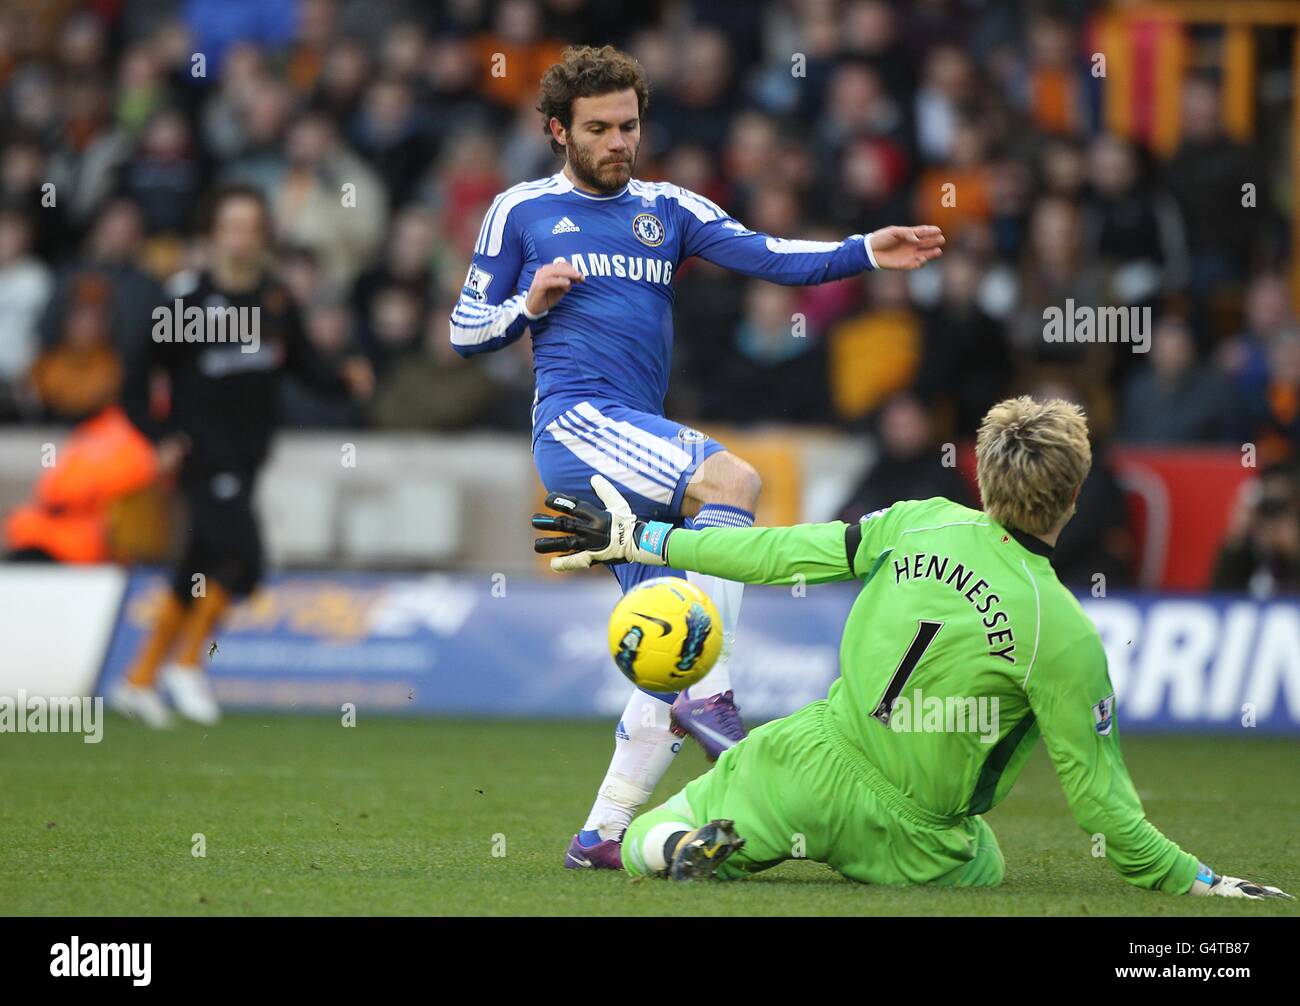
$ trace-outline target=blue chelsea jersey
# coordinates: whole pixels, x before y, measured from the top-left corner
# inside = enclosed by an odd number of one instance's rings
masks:
[[[787,285],[812,285],[872,269],[872,257],[862,234],[838,242],[788,241],[749,230],[708,199],[674,185],[633,180],[616,193],[598,196],[579,191],[562,172],[548,178],[514,185],[496,198],[485,216],[465,283],[451,317],[451,343],[462,356],[499,349],[531,329],[537,397],[533,426],[540,429],[563,404],[584,397],[601,398],[660,415],[671,370],[673,279],[682,260],[694,255],[743,274]],[[548,311],[534,317],[526,311],[525,298],[537,268],[552,262],[569,262],[584,276]]]

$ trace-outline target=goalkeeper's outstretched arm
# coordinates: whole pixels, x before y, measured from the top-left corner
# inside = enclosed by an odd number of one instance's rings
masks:
[[[708,528],[697,530],[673,529],[666,536],[663,554],[665,564],[677,569],[699,572],[749,584],[814,584],[846,580],[854,578],[851,549],[856,549],[851,526],[840,521],[782,527]]]
[[[637,562],[708,574],[751,584],[821,583],[851,579],[858,575],[853,566],[861,537],[860,527],[839,521],[782,527],[684,529],[663,522],[638,520],[613,485],[597,474],[591,483],[606,510],[566,493],[551,493],[545,503],[557,515],[535,514],[531,520],[535,529],[563,532],[557,536],[536,539],[535,550],[544,554],[557,553],[550,563],[557,572],[583,568],[599,562]]]
[[[1089,624],[1078,638],[1057,638],[1028,672],[1023,686],[1039,725],[1043,739],[1075,819],[1125,880],[1136,886],[1171,893],[1247,898],[1291,897],[1277,888],[1218,874],[1165,836],[1148,820],[1122,756],[1114,708],[1115,693],[1108,674],[1105,654],[1095,630]]]

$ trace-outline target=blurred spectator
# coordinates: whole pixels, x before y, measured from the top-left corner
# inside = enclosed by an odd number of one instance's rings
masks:
[[[406,203],[433,156],[434,150],[429,124],[416,106],[410,85],[399,76],[387,76],[372,83],[367,90],[363,106],[350,131],[353,144],[378,172],[393,204],[399,206]]]
[[[376,289],[372,295],[361,344],[374,366],[376,373],[382,380],[408,355],[419,350],[424,330],[424,318],[421,295],[407,285],[400,283],[390,283]]]
[[[1040,171],[1044,195],[1058,196],[1076,203],[1081,196],[1088,177],[1088,162],[1082,144],[1073,138],[1065,136],[1052,136],[1047,139],[1040,154]]]
[[[702,390],[705,416],[742,423],[768,421],[797,422],[818,422],[827,417],[825,348],[817,332],[809,333],[805,316],[796,319],[797,292],[791,288],[759,281],[750,281],[746,294],[744,315],[734,329],[730,347],[731,357],[724,381],[713,381]]]
[[[351,119],[360,108],[366,85],[372,71],[369,49],[358,39],[341,37],[334,40],[327,54],[312,104],[336,121],[345,122]]]
[[[293,100],[291,89],[268,72],[264,55],[252,45],[239,44],[230,51],[215,94],[211,94],[204,104],[201,116],[201,138],[213,156],[223,160],[263,157],[275,151],[282,141]],[[247,178],[247,168],[240,172]]]
[[[45,146],[33,136],[16,132],[10,134],[0,157],[0,207],[17,210],[28,215],[33,222],[40,221],[32,236],[32,245],[36,253],[47,262],[55,262],[70,238],[63,210],[56,199],[52,204],[48,196],[50,159]]]
[[[1257,206],[1243,208],[1242,180],[1252,180],[1262,188],[1265,180],[1257,170],[1252,151],[1224,135],[1221,128],[1220,95],[1216,84],[1203,77],[1190,77],[1183,86],[1180,123],[1180,146],[1165,166],[1168,184],[1178,201],[1187,226],[1187,234],[1192,256],[1192,289],[1208,294],[1241,277],[1251,258],[1252,234],[1260,224],[1261,208],[1267,205],[1265,193],[1257,193]]]
[[[113,117],[117,126],[132,138],[138,136],[165,100],[165,87],[164,72],[151,47],[146,44],[137,44],[127,48],[121,59],[116,91],[117,98]]]
[[[852,61],[843,63],[831,74],[824,104],[817,126],[816,143],[827,163],[836,163],[846,145],[859,136],[867,136],[892,139],[907,148],[907,126],[902,108],[885,90],[877,73],[866,63]]]
[[[481,120],[490,116],[492,107],[477,86],[477,56],[473,45],[465,39],[450,35],[444,36],[435,35],[429,42],[429,47],[424,60],[424,79],[429,107],[438,108],[438,132],[443,139],[478,125]],[[544,142],[538,138],[539,146]]]
[[[923,170],[917,182],[914,211],[916,219],[939,224],[951,239],[959,239],[968,227],[990,219],[993,211],[993,197],[996,181],[987,158],[986,139],[978,121],[964,115],[957,122],[953,133],[950,158],[945,164],[933,166]]]
[[[54,285],[48,267],[31,254],[32,226],[26,215],[15,210],[0,210],[0,419],[11,419],[17,416],[21,408],[22,384],[36,355],[39,342],[38,325],[41,313]]]
[[[974,71],[968,56],[959,46],[940,44],[931,49],[925,60],[921,85],[915,94],[914,113],[917,124],[917,143],[920,156],[924,162],[947,162],[952,156],[956,130],[963,108],[976,90]]]
[[[1218,364],[1230,377],[1243,397],[1257,398],[1265,393],[1269,380],[1269,355],[1274,341],[1295,327],[1296,322],[1286,281],[1277,273],[1264,273],[1253,278],[1246,289],[1244,327],[1220,345],[1217,352]]]
[[[730,196],[748,212],[750,201],[758,188],[773,184],[770,176],[771,164],[776,152],[780,129],[772,118],[756,112],[742,112],[731,121],[724,148],[718,163],[730,183]],[[714,174],[714,158],[704,144],[679,141],[668,154],[669,175],[682,187],[708,195],[708,185],[716,181]],[[754,228],[761,230],[765,229],[755,223]]]
[[[1011,81],[1011,98],[1028,116],[1036,129],[1047,135],[1085,132],[1094,129],[1100,117],[1100,88],[1098,79],[1092,77],[1090,64],[1083,59],[1080,44],[1074,28],[1062,18],[1040,14],[1030,21],[1026,40],[1028,44],[1024,66]]]
[[[851,0],[844,7],[840,39],[843,53],[848,56],[863,59],[877,74],[887,92],[896,98],[916,91],[918,58],[908,43],[899,37],[896,11],[894,6],[884,0]]]
[[[933,436],[930,420],[923,406],[915,396],[906,393],[893,396],[880,410],[877,426],[878,458],[840,509],[838,519],[855,524],[862,516],[907,499],[927,499],[938,495],[963,504],[972,502],[967,486],[953,463],[948,462],[941,446]]]
[[[692,30],[683,40],[675,56],[678,63],[675,76],[666,84],[652,82],[651,118],[655,130],[669,145],[690,144],[702,147],[717,155],[727,135],[728,123],[734,111],[730,89],[733,69],[732,49],[727,36],[714,28]]]
[[[51,349],[62,338],[67,311],[76,300],[74,293],[82,279],[90,274],[107,280],[112,315],[111,330],[114,345],[124,358],[149,336],[152,326],[152,311],[163,299],[162,287],[138,264],[145,250],[143,217],[139,205],[129,199],[117,198],[105,204],[83,246],[83,255],[69,263],[59,278],[56,293],[50,300],[42,322],[42,344]]]
[[[1293,467],[1278,467],[1263,471],[1258,479],[1248,485],[1240,498],[1216,562],[1211,585],[1215,590],[1246,592],[1261,600],[1300,592],[1300,509],[1297,505],[1297,479]]]
[[[59,129],[59,94],[57,77],[50,65],[32,61],[16,68],[9,82],[11,98],[7,111],[11,118],[10,126],[16,134],[40,145],[39,151],[56,140]]]
[[[381,382],[370,408],[371,419],[377,428],[434,431],[458,430],[482,424],[495,404],[499,391],[480,358],[462,358],[449,343],[440,318],[429,323],[419,342]]]
[[[1046,377],[1030,390],[1039,400],[1057,398],[1080,404],[1089,415],[1089,430],[1092,440],[1093,462],[1079,493],[1075,513],[1058,538],[1052,558],[1052,565],[1062,583],[1079,591],[1110,590],[1132,584],[1136,549],[1135,538],[1131,529],[1125,496],[1117,474],[1107,457],[1108,431],[1104,415],[1075,382],[1061,373]]]
[[[291,245],[283,248],[279,255],[279,275],[299,308],[305,310],[322,298],[326,293],[326,286],[317,255],[309,248]]]
[[[951,435],[972,437],[990,404],[1003,398],[1011,370],[1011,359],[1001,327],[979,304],[981,269],[975,257],[959,250],[946,254],[938,264],[943,289],[938,305],[925,313],[923,323],[923,349],[914,391],[933,413],[944,416],[943,429]]]
[[[350,283],[377,247],[387,225],[387,197],[379,178],[339,140],[335,123],[323,113],[312,112],[295,120],[285,141],[285,153],[273,166],[269,177],[251,175],[247,170],[231,172],[232,180],[246,180],[272,191],[276,231],[282,240],[311,248],[317,255],[330,282],[342,286]]]
[[[162,233],[178,234],[188,229],[204,186],[204,171],[194,150],[188,122],[177,110],[163,108],[157,111],[143,128],[137,152],[122,169],[120,190],[144,210],[146,231],[151,234]]]
[[[505,108],[514,107],[522,101],[535,99],[538,80],[548,67],[559,60],[563,45],[560,41],[545,37],[539,4],[528,0],[501,0],[491,30],[477,39],[477,59],[479,70],[479,89],[493,101]]]
[[[1167,191],[1144,183],[1137,154],[1131,145],[1108,134],[1097,137],[1089,152],[1090,193],[1085,203],[1083,223],[1086,243],[1094,255],[1112,269],[1111,288],[1117,300],[1128,305],[1151,302],[1161,292],[1172,293],[1186,286],[1188,262],[1181,214]]]
[[[308,94],[321,75],[329,45],[337,30],[337,9],[335,0],[299,0],[299,14],[296,39],[293,44],[287,70],[287,81],[298,94]]]
[[[1045,337],[1045,312],[1049,307],[1065,312],[1068,299],[1076,305],[1095,309],[1107,305],[1105,276],[1101,265],[1086,256],[1078,206],[1061,196],[1047,196],[1038,202],[1031,215],[1029,233],[1020,272],[1020,305],[1011,326],[1012,344],[1027,362],[1089,364],[1094,371],[1105,372],[1117,348],[1103,344],[1065,341],[1048,342]]]
[[[88,272],[72,283],[71,301],[63,321],[63,333],[60,341],[40,354],[31,370],[31,383],[47,417],[68,421],[82,421],[115,401],[121,389],[123,375],[121,359],[113,345],[111,335],[111,289],[108,279]]]
[[[352,305],[359,317],[369,317],[373,298],[379,290],[392,286],[404,286],[419,299],[420,314],[427,312],[436,287],[432,267],[438,234],[433,212],[421,206],[411,206],[396,215],[382,259],[364,271],[358,278],[352,290]]]
[[[728,369],[734,361],[734,346],[724,333],[734,333],[743,316],[747,283],[745,277],[702,260],[688,262],[675,279],[673,378],[669,383],[666,406],[679,410],[668,414],[694,415],[706,419],[712,415],[714,396],[725,396]]]
[[[346,428],[359,426],[363,412],[354,400],[324,393],[293,373],[287,373],[277,389],[282,420],[286,426],[301,428]],[[355,350],[352,328],[352,314],[344,303],[322,300],[306,307],[304,314],[305,334],[316,354],[326,366],[341,369],[347,359]]]
[[[430,187],[429,198],[438,207],[439,225],[445,239],[438,250],[445,258],[445,268],[438,269],[441,274],[454,277],[457,282],[463,279],[486,211],[505,184],[497,169],[495,144],[489,136],[478,132],[451,137],[445,148],[445,156]]]
[[[1179,317],[1171,315],[1160,318],[1153,332],[1149,366],[1133,375],[1127,384],[1120,427],[1120,437],[1128,442],[1149,443],[1193,443],[1226,439],[1233,411],[1231,389],[1219,374],[1197,362],[1195,343],[1185,321]]]
[[[907,219],[909,212],[904,187],[907,165],[904,152],[894,141],[861,137],[847,145],[841,156],[840,171],[831,204],[826,214],[840,229],[852,233],[867,233],[888,226],[901,219]]]
[[[1300,331],[1293,330],[1275,336],[1270,347],[1270,374],[1265,394],[1249,399],[1244,409],[1248,439],[1256,444],[1259,464],[1263,466],[1296,459],[1300,440]]]
[[[889,395],[909,387],[915,376],[922,348],[922,319],[908,301],[906,275],[898,272],[879,271],[866,274],[865,282],[869,293],[869,307],[832,328],[828,337],[828,351],[830,379],[830,399],[836,416],[843,422],[852,423],[864,419],[877,409]]]

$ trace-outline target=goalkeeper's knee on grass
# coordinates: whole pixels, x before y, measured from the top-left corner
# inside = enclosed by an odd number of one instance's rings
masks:
[[[631,876],[658,876],[680,881],[706,879],[715,876],[719,867],[746,844],[730,820],[717,820],[698,826],[688,819],[691,815],[681,812],[685,809],[670,802],[634,820],[623,838],[622,853],[624,869]]]

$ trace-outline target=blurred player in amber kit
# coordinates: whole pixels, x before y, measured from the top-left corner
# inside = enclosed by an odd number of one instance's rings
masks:
[[[326,365],[311,349],[288,290],[272,276],[269,266],[271,219],[265,200],[256,188],[232,185],[216,192],[208,212],[209,267],[201,272],[179,274],[169,287],[170,300],[155,311],[153,336],[128,366],[123,402],[132,421],[156,443],[161,475],[175,479],[187,503],[186,545],[169,590],[123,684],[109,698],[115,709],[159,728],[172,720],[163,692],[182,716],[203,723],[216,723],[220,712],[200,661],[231,601],[250,593],[262,577],[262,542],[252,503],[256,478],[267,454],[275,422],[275,395],[278,376],[286,367],[321,391],[367,398],[373,390],[373,375],[365,360],[350,357],[339,369]],[[169,402],[158,410],[156,376],[165,375]],[[186,319],[181,329],[169,319]]]

